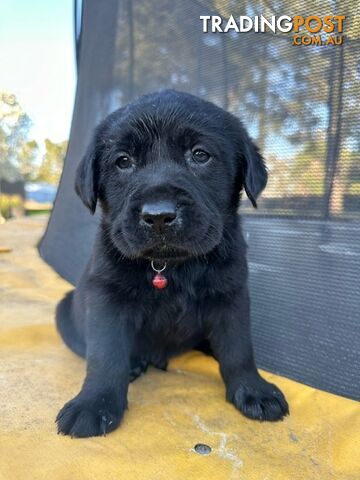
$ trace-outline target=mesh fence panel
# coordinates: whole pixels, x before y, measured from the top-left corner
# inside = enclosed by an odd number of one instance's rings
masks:
[[[169,87],[190,92],[210,100],[240,116],[266,158],[270,174],[269,184],[260,201],[258,211],[254,212],[244,197],[241,209],[249,248],[255,348],[259,366],[336,393],[355,398],[360,397],[359,376],[360,324],[359,320],[360,224],[359,102],[360,94],[360,3],[353,1],[332,2],[304,1],[277,2],[259,1],[255,7],[251,2],[179,0],[108,0],[104,2],[84,1],[78,85],[69,148],[54,210],[40,248],[41,256],[66,278],[75,283],[89,255],[98,218],[89,215],[73,192],[74,173],[95,125],[107,114],[140,94]],[[200,15],[220,15],[226,20],[230,14],[255,16],[288,15],[346,15],[345,41],[342,46],[293,45],[293,33],[203,33]]]

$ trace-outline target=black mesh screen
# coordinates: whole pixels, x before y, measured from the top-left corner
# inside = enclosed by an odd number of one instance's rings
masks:
[[[187,91],[209,99],[240,116],[265,156],[270,172],[269,184],[260,201],[258,211],[254,212],[245,198],[241,207],[249,247],[254,339],[259,366],[345,396],[360,398],[359,376],[360,360],[360,292],[359,283],[360,261],[360,171],[359,155],[360,43],[359,30],[360,4],[352,0],[337,2],[284,2],[260,1],[254,6],[251,2],[179,0],[108,0],[104,2],[85,0],[83,11],[78,85],[69,148],[57,198],[47,231],[41,243],[40,253],[61,275],[73,282],[77,280],[89,254],[98,217],[91,217],[76,197],[73,188],[75,169],[95,126],[106,114],[140,94],[168,87]],[[293,45],[293,33],[203,33],[200,15],[218,15],[227,18],[232,13],[236,19],[240,15],[304,15],[346,15],[344,44],[340,46]]]

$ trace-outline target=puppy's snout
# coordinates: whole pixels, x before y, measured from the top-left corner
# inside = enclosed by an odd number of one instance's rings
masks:
[[[157,233],[161,233],[166,227],[171,226],[176,223],[177,215],[176,206],[173,202],[169,201],[159,201],[151,203],[146,203],[143,205],[140,213],[141,223],[146,226],[153,229]]]

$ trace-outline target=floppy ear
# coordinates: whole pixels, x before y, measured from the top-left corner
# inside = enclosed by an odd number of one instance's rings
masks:
[[[80,162],[77,168],[75,180],[75,188],[76,192],[84,204],[90,211],[93,215],[95,212],[98,194],[99,181],[98,174],[98,163],[99,161],[96,143],[96,136],[95,134],[84,156]]]
[[[250,138],[244,128],[242,134],[242,152],[244,173],[244,186],[246,193],[252,204],[256,208],[257,204],[256,202],[257,198],[264,189],[267,183],[268,175],[264,160],[257,147]]]

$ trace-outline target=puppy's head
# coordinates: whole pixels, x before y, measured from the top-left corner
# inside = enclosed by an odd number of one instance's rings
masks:
[[[267,173],[263,160],[238,119],[215,105],[188,94],[174,91],[165,91],[145,96],[108,116],[97,128],[92,141],[77,170],[76,191],[84,203],[93,213],[99,199],[114,244],[125,256],[168,260],[206,254],[221,242],[226,224],[237,211],[240,191],[244,188],[252,204],[256,207],[256,199],[266,185]]]

